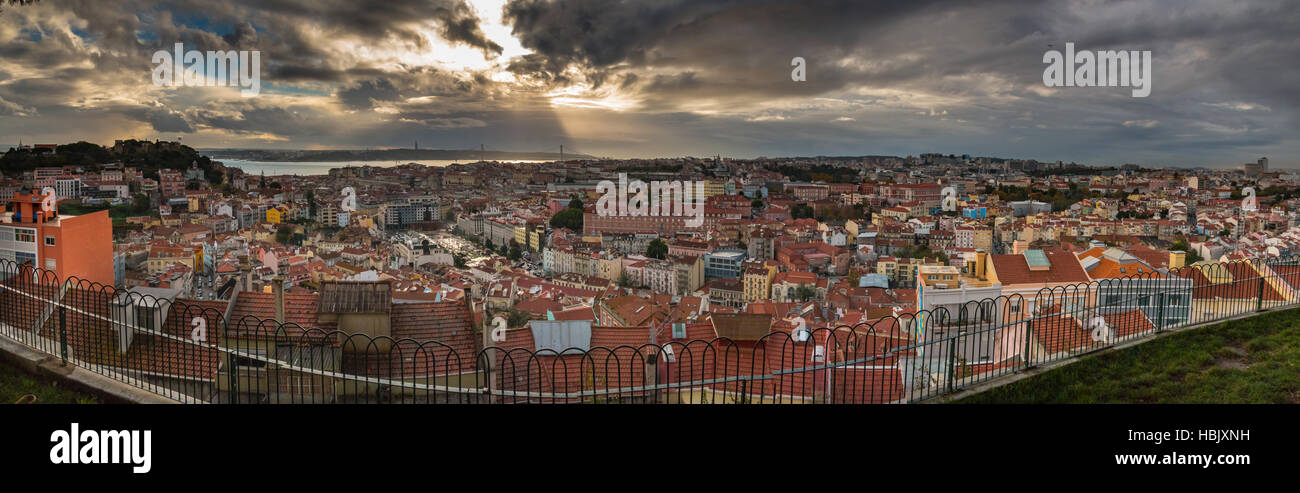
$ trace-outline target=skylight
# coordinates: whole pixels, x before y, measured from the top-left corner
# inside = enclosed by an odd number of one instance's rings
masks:
[[[1044,252],[1042,250],[1034,249],[1026,250],[1022,253],[1030,270],[1046,270],[1050,269],[1051,264]]]

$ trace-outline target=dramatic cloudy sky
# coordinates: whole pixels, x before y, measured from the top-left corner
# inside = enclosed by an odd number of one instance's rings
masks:
[[[370,2],[347,0],[122,1],[44,0],[33,6],[7,7],[0,16],[0,144],[89,140],[108,144],[117,137],[176,138],[200,147],[319,148],[407,146],[517,150],[569,149],[613,157],[704,155],[738,156],[958,153],[1086,162],[1229,166],[1268,155],[1275,166],[1300,165],[1300,10],[1290,1],[1188,1],[935,2],[656,0],[632,1],[562,0],[397,0]],[[1128,88],[1047,88],[1042,84],[1043,53],[1068,41],[1083,49],[1152,50],[1156,69],[1149,98],[1132,98]],[[154,87],[151,54],[179,42],[198,50],[261,50],[262,94],[243,98],[236,89]],[[807,59],[807,82],[792,82],[790,60],[797,55]]]

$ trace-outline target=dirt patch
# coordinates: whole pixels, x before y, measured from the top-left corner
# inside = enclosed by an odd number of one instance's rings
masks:
[[[1251,366],[1241,359],[1219,359],[1214,363],[1217,367],[1235,370],[1245,370]]]
[[[1213,366],[1233,370],[1245,370],[1251,366],[1245,361],[1248,354],[1247,350],[1239,345],[1232,345],[1221,347],[1216,353]]]

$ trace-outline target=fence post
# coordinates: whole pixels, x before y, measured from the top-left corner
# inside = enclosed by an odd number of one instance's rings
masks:
[[[947,374],[947,378],[946,393],[952,393],[954,388],[955,365],[956,357],[956,337],[951,337],[949,344],[949,362]]]
[[[1019,323],[1023,323],[1024,327],[1024,336],[1025,340],[1024,345],[1024,367],[1027,369],[1032,367],[1031,348],[1031,323],[1023,318],[1023,313],[1021,313],[1021,319]],[[1020,311],[1023,312],[1023,307]]]
[[[66,307],[63,305],[59,305],[59,324],[58,322],[60,345],[60,349],[62,365],[67,366],[68,353],[66,333]]]
[[[648,390],[646,397],[649,403],[659,404],[660,400],[660,391],[657,387],[658,379],[658,353],[648,355],[645,361],[644,378],[643,383]]]
[[[1259,280],[1258,293],[1257,306],[1256,311],[1259,312],[1263,311],[1263,303],[1266,284],[1266,280],[1263,273],[1259,271]]]
[[[1164,307],[1166,299],[1166,293],[1163,291],[1161,291],[1158,296],[1157,317],[1157,332],[1162,331],[1164,323]]]

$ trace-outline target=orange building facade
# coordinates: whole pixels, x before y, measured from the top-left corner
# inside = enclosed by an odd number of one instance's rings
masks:
[[[63,216],[58,214],[56,202],[50,211],[43,211],[41,195],[17,193],[0,210],[0,258],[20,264],[27,264],[56,273],[60,279],[74,277],[107,285],[114,285],[112,223],[107,210],[79,216]]]

